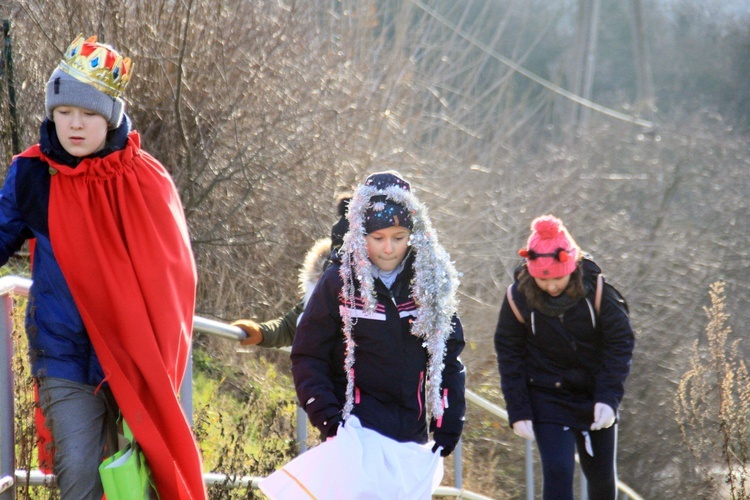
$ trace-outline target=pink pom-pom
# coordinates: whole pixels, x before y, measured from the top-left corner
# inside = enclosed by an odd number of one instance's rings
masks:
[[[561,229],[561,221],[553,216],[549,215],[547,216],[542,216],[534,220],[532,227],[535,232],[543,239],[553,239],[558,235]]]

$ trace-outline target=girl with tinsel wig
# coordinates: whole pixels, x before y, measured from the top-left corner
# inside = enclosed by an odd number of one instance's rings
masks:
[[[440,246],[424,205],[413,195],[409,183],[394,171],[372,174],[357,188],[348,208],[349,228],[339,258],[321,277],[301,319],[292,349],[292,371],[299,402],[326,441],[297,458],[262,482],[261,489],[272,498],[344,498],[429,498],[442,479],[442,458],[453,452],[462,432],[465,408],[465,371],[459,356],[464,346],[463,329],[456,314],[458,277],[446,251]]]
[[[516,281],[509,287],[501,308],[494,340],[509,421],[515,433],[528,440],[536,440],[542,464],[544,500],[573,500],[573,482],[576,450],[587,482],[588,498],[600,500],[614,500],[616,496],[616,473],[615,466],[617,410],[624,394],[625,380],[629,373],[635,340],[625,301],[616,289],[604,281],[599,267],[581,250],[560,219],[551,215],[544,215],[533,219],[526,247],[518,252],[525,259],[516,271]]]

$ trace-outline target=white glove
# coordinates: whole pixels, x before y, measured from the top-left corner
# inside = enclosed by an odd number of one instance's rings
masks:
[[[594,421],[591,426],[591,430],[594,431],[609,428],[615,423],[615,414],[613,409],[608,405],[604,403],[596,403],[594,409]]]
[[[534,441],[535,439],[532,422],[531,420],[524,420],[520,421],[517,421],[512,424],[512,427],[515,434],[527,440]]]

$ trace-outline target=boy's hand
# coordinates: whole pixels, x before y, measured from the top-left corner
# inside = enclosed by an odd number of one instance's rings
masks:
[[[259,324],[254,321],[247,319],[241,319],[231,323],[232,326],[236,326],[243,330],[247,334],[247,338],[240,341],[241,345],[256,345],[263,341],[263,333],[261,332]]]

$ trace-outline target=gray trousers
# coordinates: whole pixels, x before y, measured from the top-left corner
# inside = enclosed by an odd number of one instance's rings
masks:
[[[117,421],[119,410],[110,389],[106,387],[99,388],[62,379],[46,377],[39,380],[39,397],[46,424],[52,433],[54,449],[54,468],[62,500],[81,500],[86,499],[101,500],[103,493],[98,467],[104,458],[113,454],[117,449]]]

